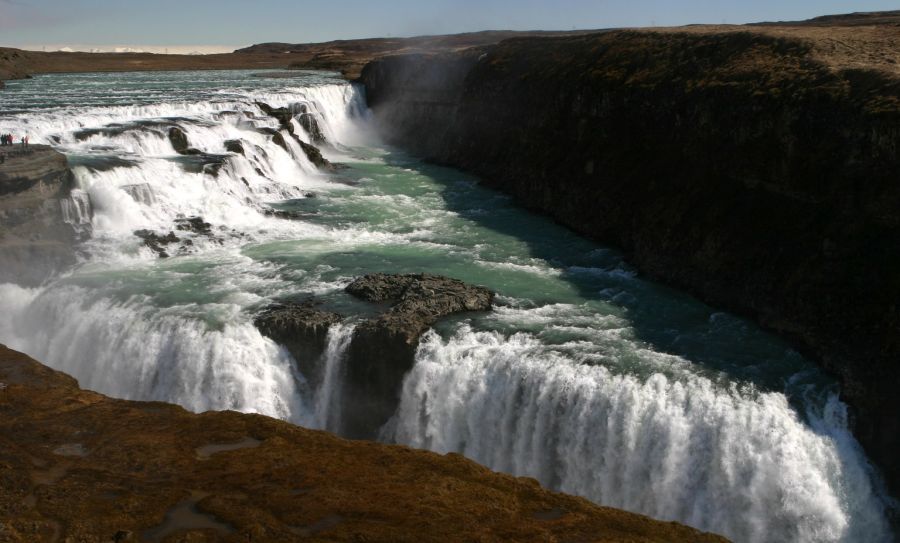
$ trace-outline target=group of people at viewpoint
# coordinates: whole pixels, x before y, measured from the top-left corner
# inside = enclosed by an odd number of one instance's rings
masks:
[[[11,134],[0,135],[0,145],[5,146],[10,146],[15,144],[15,137]],[[29,138],[26,134],[20,138],[20,142],[23,148],[27,148],[29,142]]]
[[[15,137],[11,134],[2,134],[0,137],[0,146],[4,147],[15,145]],[[21,148],[20,154],[31,153],[28,149],[29,143],[29,137],[25,135],[20,138]],[[0,164],[4,164],[6,160],[6,153],[0,153]]]

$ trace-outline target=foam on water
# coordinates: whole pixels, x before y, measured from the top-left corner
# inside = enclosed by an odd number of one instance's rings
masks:
[[[747,393],[734,386],[723,388],[700,376],[672,380],[658,372],[646,379],[614,374],[607,367],[581,363],[547,347],[528,334],[503,335],[463,328],[447,341],[430,332],[420,345],[416,365],[404,382],[401,405],[389,428],[395,441],[440,452],[459,452],[494,469],[538,478],[543,484],[606,504],[722,533],[738,541],[888,541],[881,503],[872,490],[869,469],[841,417],[833,415],[837,399],[832,397],[825,413],[810,413],[815,426],[806,426],[781,393]]]

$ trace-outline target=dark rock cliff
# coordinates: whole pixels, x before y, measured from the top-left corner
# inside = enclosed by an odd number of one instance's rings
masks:
[[[378,305],[379,314],[362,320],[351,318],[356,324],[348,348],[342,396],[350,400],[341,405],[340,435],[354,439],[373,439],[396,410],[404,376],[415,364],[415,353],[422,335],[441,318],[460,312],[491,310],[494,294],[486,288],[467,284],[452,278],[428,274],[389,274],[375,273],[358,278],[346,287],[346,292],[355,297]],[[316,299],[310,301],[277,303],[264,308],[254,319],[254,323],[261,333],[286,347],[297,363],[299,368],[315,387],[321,384],[327,362],[324,358],[330,327],[345,320],[344,316],[320,308]]]
[[[20,147],[0,147],[0,214],[0,282],[13,282],[30,286],[38,284],[57,271],[73,263],[75,259],[74,244],[83,236],[89,234],[90,205],[86,195],[73,190],[73,179],[64,155],[44,145],[32,145],[25,154]]]
[[[514,195],[523,205],[545,212],[576,231],[621,248],[643,273],[687,290],[710,303],[755,317],[762,325],[789,338],[841,379],[844,399],[854,407],[855,434],[884,471],[895,493],[900,489],[900,394],[900,202],[900,81],[876,70],[834,68],[814,54],[815,42],[760,32],[655,32],[623,31],[579,37],[509,40],[498,45],[453,55],[389,57],[366,65],[361,78],[379,126],[389,140],[427,158],[474,172],[487,184]]]
[[[486,311],[491,309],[494,294],[486,288],[467,284],[455,279],[428,274],[372,274],[358,278],[347,287],[346,291],[357,298],[376,303],[390,303],[391,307],[376,318],[369,319],[357,325],[349,347],[345,388],[345,394],[355,400],[344,407],[344,431],[348,437],[363,439],[376,437],[378,429],[393,415],[399,402],[399,392],[405,375],[413,366],[420,337],[441,318],[456,313],[468,311]]]

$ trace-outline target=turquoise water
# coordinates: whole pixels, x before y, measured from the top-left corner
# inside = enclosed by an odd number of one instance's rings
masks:
[[[580,237],[455,170],[430,165],[378,142],[360,91],[328,74],[302,73],[294,80],[259,78],[249,72],[51,75],[14,83],[0,98],[0,131],[30,132],[33,141],[51,143],[69,155],[82,196],[90,201],[92,238],[79,247],[80,265],[38,289],[0,285],[0,340],[77,377],[83,386],[120,397],[175,402],[193,410],[230,409],[268,414],[299,424],[340,431],[338,404],[355,401],[341,394],[339,377],[324,384],[309,383],[285,349],[259,334],[252,324],[254,313],[274,300],[314,298],[347,315],[368,315],[378,309],[346,296],[342,288],[360,274],[422,272],[446,275],[491,288],[498,294],[495,311],[449,317],[423,339],[415,366],[405,380],[397,413],[381,432],[382,439],[445,452],[460,452],[495,469],[538,478],[543,484],[597,501],[723,533],[738,541],[887,541],[884,507],[870,466],[850,433],[836,383],[788,345],[749,322],[640,277],[616,251]],[[278,127],[255,106],[256,100],[279,106],[303,104],[313,110],[329,141],[322,151],[346,167],[334,174],[321,174],[300,153],[275,146],[260,129]],[[159,259],[133,235],[134,230],[173,231],[175,219],[199,215],[212,224],[213,236],[177,232],[192,243],[173,246],[173,258]],[[164,133],[174,124],[202,151],[230,157],[218,177],[184,169]],[[335,328],[326,365],[340,375],[341,348],[353,327]],[[247,156],[226,153],[227,139],[241,139]],[[292,221],[267,216],[270,208],[297,213]]]

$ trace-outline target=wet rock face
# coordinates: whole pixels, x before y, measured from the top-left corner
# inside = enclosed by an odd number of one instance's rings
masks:
[[[309,160],[316,166],[325,171],[332,172],[337,170],[336,166],[323,157],[320,150],[314,145],[304,142],[296,135],[292,121],[294,114],[290,108],[274,108],[264,103],[257,102],[257,106],[266,114],[278,120],[281,128],[289,133],[300,146]],[[324,137],[314,117],[308,113],[301,113],[299,122],[310,135],[313,141],[317,143],[325,143]],[[274,143],[291,153],[290,149],[280,131],[269,129],[262,129],[262,131],[271,135]]]
[[[363,300],[379,303],[388,302],[394,304],[379,317],[365,321],[356,327],[349,349],[347,365],[345,398],[354,398],[344,409],[344,428],[347,435],[354,438],[371,438],[396,410],[398,394],[404,376],[414,363],[415,352],[421,335],[441,317],[464,311],[485,311],[491,308],[494,294],[486,288],[469,285],[459,280],[428,274],[411,274],[403,275],[373,274],[359,278],[346,288],[347,292]]]
[[[134,235],[142,240],[144,245],[149,248],[161,258],[167,258],[170,256],[166,248],[166,246],[182,241],[172,232],[161,235],[155,232],[144,229],[134,231]]]
[[[244,146],[240,140],[226,140],[224,143],[226,150],[233,153],[244,155],[245,153]]]
[[[476,54],[390,57],[368,64],[361,74],[377,124],[389,141],[437,162],[464,169],[481,177],[484,183],[515,196],[522,205],[545,212],[576,231],[622,249],[634,265],[647,274],[695,294],[706,302],[755,318],[760,324],[796,342],[841,380],[843,397],[855,410],[855,434],[888,477],[895,493],[900,492],[900,394],[900,186],[896,181],[900,165],[900,85],[875,69],[833,70],[812,55],[810,41],[746,32],[738,33],[668,33],[623,31],[578,37],[510,40]]]
[[[326,143],[326,139],[314,115],[310,113],[302,113],[297,118],[298,122],[309,135],[313,143],[321,144]]]
[[[74,180],[65,156],[46,145],[31,144],[27,153],[22,153],[20,147],[0,147],[0,153],[6,158],[0,165],[0,282],[12,282],[29,286],[36,286],[55,273],[75,262],[74,245],[90,232],[90,204],[86,194],[78,202],[73,192]],[[79,217],[77,211],[84,211],[84,217]]]
[[[189,154],[195,154],[200,151],[191,148],[186,134],[178,127],[171,127],[168,132],[168,137],[174,149],[177,153],[186,155]]]
[[[141,239],[144,245],[153,251],[161,258],[170,258],[170,246],[178,244],[178,254],[186,254],[193,245],[193,241],[188,237],[179,237],[172,231],[161,233],[145,229],[133,231],[135,236]],[[188,218],[180,218],[175,220],[175,229],[179,231],[193,234],[199,236],[204,236],[211,239],[216,239],[211,224],[207,222],[201,217],[190,217]]]
[[[343,315],[319,309],[313,300],[296,303],[281,303],[268,306],[254,318],[254,324],[262,334],[285,346],[291,354],[305,377],[315,384],[321,381],[320,367],[317,361],[326,348],[328,330],[331,325],[342,322]]]

